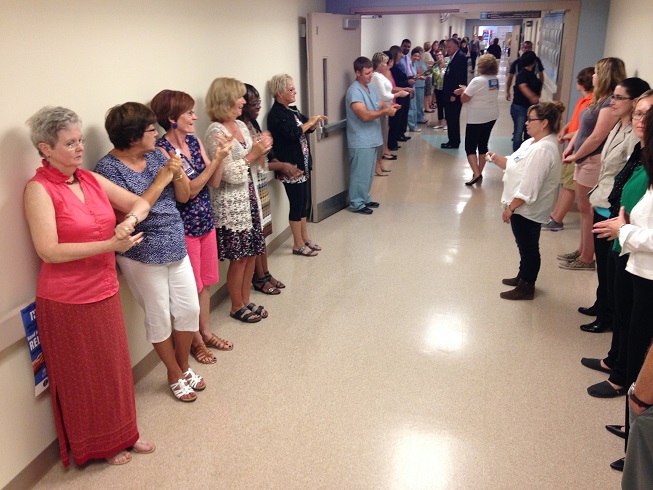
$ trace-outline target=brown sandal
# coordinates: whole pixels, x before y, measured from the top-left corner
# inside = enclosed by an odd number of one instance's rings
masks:
[[[223,339],[219,337],[214,334],[212,334],[210,338],[205,343],[206,346],[215,348],[219,350],[225,351],[229,351],[233,350],[234,345],[230,341]]]
[[[213,364],[217,362],[217,359],[209,349],[208,349],[206,344],[202,342],[201,344],[191,345],[190,353],[199,363],[204,364]]]

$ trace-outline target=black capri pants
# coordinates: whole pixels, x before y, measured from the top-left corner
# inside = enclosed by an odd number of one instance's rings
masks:
[[[309,209],[310,179],[308,179],[304,182],[296,183],[291,183],[283,182],[284,187],[289,200],[290,209],[289,214],[289,221],[300,221],[304,218],[307,218]]]
[[[466,155],[475,155],[478,148],[478,154],[485,154],[488,150],[488,143],[490,135],[496,120],[493,120],[486,123],[476,124],[466,124],[465,143],[465,147]]]

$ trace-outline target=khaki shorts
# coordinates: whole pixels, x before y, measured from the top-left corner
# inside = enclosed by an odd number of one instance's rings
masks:
[[[578,184],[592,189],[598,182],[601,168],[601,155],[597,154],[586,158],[582,163],[575,163],[574,179]]]
[[[575,191],[574,180],[575,164],[563,164],[562,167],[561,178],[560,183],[562,184],[563,188],[568,190]]]

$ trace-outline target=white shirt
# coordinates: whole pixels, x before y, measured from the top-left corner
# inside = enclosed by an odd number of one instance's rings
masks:
[[[499,91],[499,83],[498,78],[494,75],[481,75],[472,79],[464,92],[467,95],[472,98],[464,105],[467,107],[467,124],[480,124],[489,122],[498,119],[499,115],[498,95]]]
[[[546,223],[549,219],[549,215],[555,201],[557,188],[560,180],[562,155],[556,134],[551,134],[536,142],[531,138],[525,141],[518,150],[507,158],[506,167],[503,178],[504,188],[501,201],[505,209],[516,198],[523,200],[524,204],[516,209],[514,213],[539,223]]]
[[[623,225],[619,232],[619,240],[622,247],[622,254],[630,253],[626,267],[626,270],[630,273],[649,280],[653,280],[653,191],[649,187],[642,198],[631,211],[630,216],[630,224]]]
[[[382,102],[389,104],[394,98],[392,91],[392,85],[390,81],[387,77],[382,74],[378,72],[374,72],[372,77],[371,84],[376,90],[378,93]]]

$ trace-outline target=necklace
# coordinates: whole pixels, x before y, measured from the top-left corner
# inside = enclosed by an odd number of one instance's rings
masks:
[[[73,185],[77,180],[76,176],[74,173],[72,177],[70,180],[66,180],[65,183],[70,186],[71,185]]]

